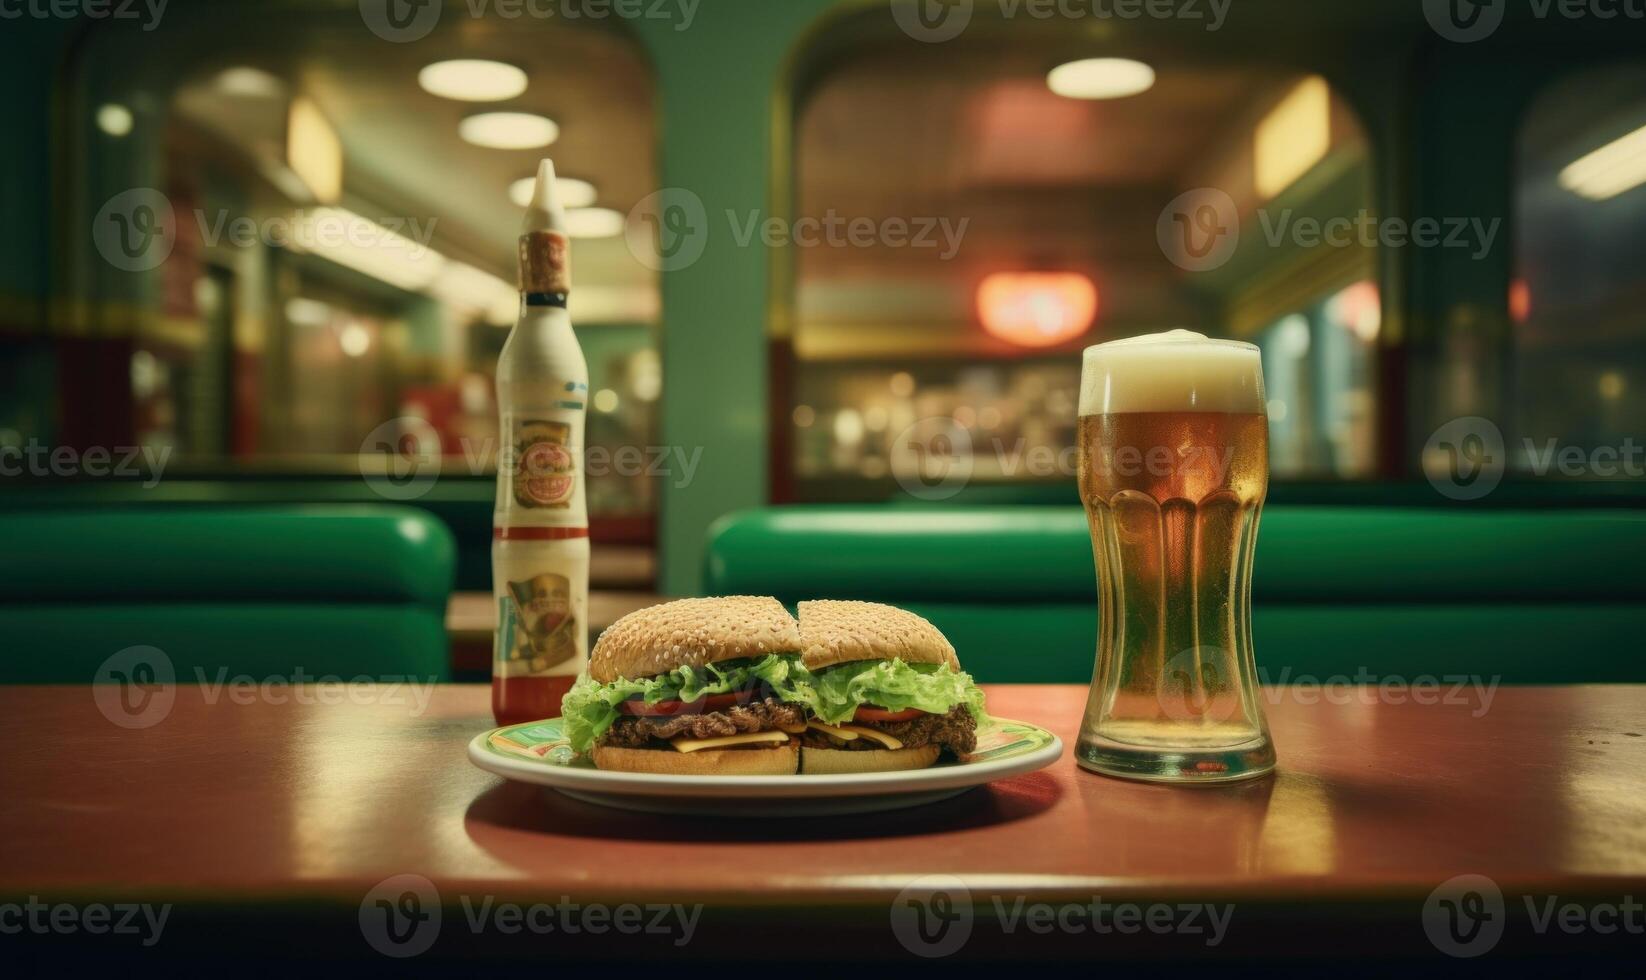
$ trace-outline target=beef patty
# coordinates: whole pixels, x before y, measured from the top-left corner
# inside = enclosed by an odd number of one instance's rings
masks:
[[[671,739],[684,735],[696,739],[728,736],[802,725],[805,721],[805,710],[800,706],[769,698],[745,705],[734,705],[719,711],[663,717],[621,716],[597,742],[602,745],[617,748],[660,748]]]
[[[976,722],[967,708],[961,704],[943,715],[927,714],[904,722],[850,723],[874,729],[896,738],[907,748],[916,748],[936,744],[958,755],[970,754],[976,748]],[[810,747],[838,749],[850,751],[882,749],[879,744],[863,738],[845,742],[836,741],[825,733],[809,729],[803,737],[802,745]]]

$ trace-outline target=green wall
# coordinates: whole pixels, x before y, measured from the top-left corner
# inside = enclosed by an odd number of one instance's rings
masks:
[[[707,0],[688,32],[676,32],[666,20],[636,22],[654,60],[659,89],[663,187],[688,189],[702,199],[710,229],[703,256],[691,266],[662,274],[664,394],[661,407],[664,444],[703,450],[702,463],[691,485],[665,494],[660,519],[660,589],[667,594],[691,594],[699,591],[704,537],[709,524],[724,513],[767,501],[767,307],[770,296],[770,255],[758,242],[741,248],[733,237],[726,212],[769,214],[775,96],[784,79],[787,59],[809,28],[832,8],[858,5],[837,0]]]

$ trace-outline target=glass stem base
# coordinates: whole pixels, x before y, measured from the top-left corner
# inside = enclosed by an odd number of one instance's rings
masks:
[[[1117,778],[1177,784],[1212,784],[1259,778],[1274,771],[1276,759],[1272,743],[1266,734],[1237,745],[1212,747],[1172,748],[1127,744],[1088,734],[1080,738],[1075,753],[1077,765],[1090,771]]]

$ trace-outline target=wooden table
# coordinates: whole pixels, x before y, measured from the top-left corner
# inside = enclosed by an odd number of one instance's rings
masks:
[[[163,948],[175,953],[263,944],[275,925],[303,941],[276,946],[376,955],[362,934],[386,878],[423,876],[445,910],[432,955],[732,955],[806,950],[807,960],[878,954],[907,957],[890,924],[900,891],[921,875],[953,875],[968,889],[975,914],[967,951],[1008,955],[1156,956],[1208,952],[1204,936],[1066,929],[1035,936],[1012,910],[1111,903],[1233,903],[1233,918],[1214,954],[1294,958],[1433,953],[1422,912],[1435,887],[1459,874],[1487,874],[1505,895],[1504,934],[1494,954],[1638,948],[1644,937],[1623,932],[1538,934],[1523,897],[1593,906],[1646,895],[1646,687],[1498,688],[1485,711],[1478,692],[1455,704],[1420,704],[1370,689],[1270,689],[1265,694],[1281,766],[1275,778],[1217,788],[1176,788],[1116,781],[1079,771],[1068,754],[1052,768],[922,809],[864,817],[788,821],[667,818],[597,808],[478,772],[463,757],[468,738],[490,725],[485,687],[430,688],[423,705],[406,689],[358,688],[335,704],[307,704],[324,692],[273,688],[246,703],[183,686],[163,721],[137,731],[116,727],[101,715],[90,688],[0,688],[0,901],[175,903]],[[490,920],[470,928],[475,908],[566,902],[704,904],[690,943],[679,949],[668,935],[518,934]],[[1072,747],[1086,690],[1070,686],[1000,686],[988,690],[993,712],[1047,725]],[[33,936],[49,956],[86,937]],[[417,878],[389,883],[389,909]]]

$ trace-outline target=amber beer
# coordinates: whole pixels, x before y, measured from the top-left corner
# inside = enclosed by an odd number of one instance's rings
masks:
[[[1268,481],[1268,429],[1259,351],[1249,344],[1213,340],[1185,330],[1096,346],[1085,351],[1078,432],[1079,483],[1093,541],[1100,604],[1097,660],[1076,754],[1081,766],[1110,775],[1162,781],[1197,782],[1249,778],[1272,770],[1274,755],[1258,693],[1250,626],[1252,557]]]

